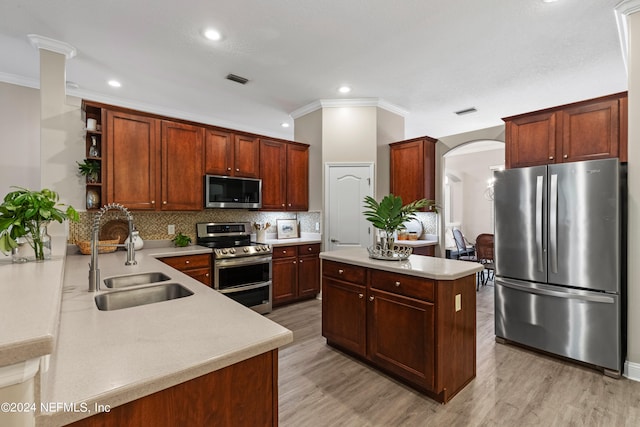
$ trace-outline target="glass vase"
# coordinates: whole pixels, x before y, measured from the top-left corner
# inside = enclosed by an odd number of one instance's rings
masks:
[[[37,235],[35,235],[32,233],[25,236],[27,241],[34,251],[36,261],[43,261],[51,258],[51,236],[48,234],[47,229],[48,223],[40,225]]]

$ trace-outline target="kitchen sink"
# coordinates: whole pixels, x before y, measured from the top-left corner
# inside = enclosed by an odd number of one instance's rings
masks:
[[[171,278],[163,273],[159,272],[150,272],[146,273],[111,277],[104,279],[105,285],[109,288],[120,288],[160,282],[170,280]]]
[[[165,301],[181,298],[193,295],[193,292],[178,283],[164,283],[162,284],[126,290],[114,291],[95,296],[95,302],[98,309],[102,311],[109,311],[150,304]]]

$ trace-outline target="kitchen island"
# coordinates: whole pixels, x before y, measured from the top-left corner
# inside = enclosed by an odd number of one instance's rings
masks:
[[[361,247],[320,253],[322,268],[322,333],[328,344],[346,352],[385,372],[438,401],[445,403],[461,390],[476,376],[476,299],[475,274],[482,270],[481,264],[416,255],[411,255],[407,261],[387,261],[370,259],[366,250]]]
[[[99,311],[93,298],[97,293],[88,292],[88,255],[58,255],[54,260],[17,266],[2,266],[8,276],[16,278],[19,271],[25,290],[36,296],[38,286],[50,301],[34,298],[32,308],[24,298],[18,300],[24,307],[6,308],[17,313],[31,310],[34,319],[31,333],[21,338],[12,333],[9,341],[0,342],[0,360],[14,364],[24,360],[41,360],[35,388],[35,424],[39,426],[59,426],[79,421],[79,425],[158,425],[158,418],[173,425],[208,425],[214,417],[221,424],[260,419],[262,424],[277,425],[277,348],[292,341],[291,332],[201,283],[159,261],[161,257],[211,253],[209,248],[192,246],[185,248],[157,248],[136,251],[137,266],[124,266],[126,255],[123,251],[98,256],[102,280],[113,276],[158,272],[166,274],[171,282],[180,284],[194,294],[182,298],[112,311]],[[107,289],[102,282],[99,294],[119,291]],[[45,275],[53,267],[58,273]]]

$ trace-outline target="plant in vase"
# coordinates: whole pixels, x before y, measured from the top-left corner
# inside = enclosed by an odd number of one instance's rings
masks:
[[[100,162],[96,160],[85,159],[82,163],[76,162],[78,165],[79,173],[85,176],[88,183],[95,183],[99,181],[101,166]]]
[[[58,204],[59,194],[46,188],[40,191],[34,191],[19,187],[12,187],[18,190],[8,193],[5,197],[3,202],[0,206],[0,250],[5,254],[18,247],[17,238],[25,237],[35,253],[36,260],[45,260],[45,250],[50,250],[50,242],[46,227],[52,221],[62,222],[67,219],[77,222],[79,218],[77,211],[71,206],[67,206],[65,211],[58,208],[66,205]]]
[[[437,205],[435,201],[426,199],[418,199],[403,206],[401,197],[389,194],[379,202],[367,195],[364,200],[364,207],[368,209],[363,212],[366,219],[372,223],[374,227],[380,230],[381,235],[380,240],[381,249],[386,253],[393,250],[394,246],[394,232],[404,228],[404,224],[410,220],[416,218],[415,213],[424,208],[429,207],[437,212]]]
[[[191,242],[192,241],[190,237],[180,232],[172,239],[172,241],[176,247],[184,247],[188,246]]]

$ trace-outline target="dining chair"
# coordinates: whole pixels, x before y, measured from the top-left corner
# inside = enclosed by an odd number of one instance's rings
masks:
[[[476,248],[476,255],[479,262],[484,266],[484,270],[481,272],[482,278],[482,284],[483,286],[487,284],[488,280],[492,279],[492,276],[495,277],[494,250],[494,235],[492,234],[484,233],[477,236],[475,248]],[[486,277],[484,276],[486,271]]]

